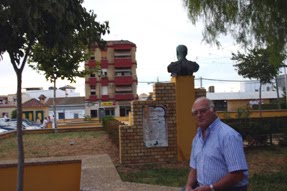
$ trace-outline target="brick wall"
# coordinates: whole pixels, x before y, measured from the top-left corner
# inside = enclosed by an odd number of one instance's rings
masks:
[[[177,157],[178,153],[177,148],[176,124],[175,95],[175,83],[156,83],[153,88],[152,100],[142,101],[133,101],[131,106],[130,121],[130,125],[122,125],[119,127],[120,159],[121,164],[143,164],[156,163],[173,162],[177,162]],[[166,120],[168,132],[168,147],[146,147],[144,143],[143,132],[143,110],[144,106],[161,106],[165,107],[166,111]]]

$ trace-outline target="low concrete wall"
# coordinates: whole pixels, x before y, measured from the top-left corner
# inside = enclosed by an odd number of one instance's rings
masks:
[[[130,190],[123,185],[119,176],[110,158],[106,153],[102,155],[98,155],[92,156],[90,155],[62,157],[36,158],[25,160],[26,166],[24,174],[24,191],[79,191],[108,190]],[[0,191],[16,191],[16,172],[14,172],[18,161],[13,160],[11,161],[0,161]],[[30,182],[26,182],[28,178]],[[10,169],[14,167],[14,170]]]
[[[81,160],[68,160],[66,161],[49,161],[27,162],[25,163],[24,172],[24,191],[49,191],[53,190],[66,191],[80,191],[81,169]],[[17,163],[11,162],[12,163],[0,164],[0,184],[1,190],[6,191],[12,191],[16,190],[17,181]]]

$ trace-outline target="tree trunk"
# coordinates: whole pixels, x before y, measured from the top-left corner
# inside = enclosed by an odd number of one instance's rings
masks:
[[[21,93],[22,85],[22,71],[18,70],[16,71],[17,77],[17,131],[18,157],[18,162],[17,181],[17,191],[22,191],[23,189],[24,181],[24,150],[23,143],[22,124],[22,91]]]

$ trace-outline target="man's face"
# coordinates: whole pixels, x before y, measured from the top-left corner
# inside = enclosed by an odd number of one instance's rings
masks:
[[[216,113],[213,108],[210,107],[209,104],[208,100],[201,100],[199,101],[194,103],[193,107],[192,108],[192,115],[195,117],[198,127],[200,127],[204,129],[207,129],[212,122],[217,118]]]

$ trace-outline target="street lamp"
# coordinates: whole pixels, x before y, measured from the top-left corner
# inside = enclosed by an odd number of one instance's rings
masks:
[[[285,91],[285,106],[287,109],[287,81],[286,72],[286,68],[287,66],[284,64],[283,68],[284,66],[284,77]],[[286,63],[286,60],[285,61]]]
[[[99,85],[98,91],[99,90],[98,96],[99,98],[98,104],[99,102],[98,108],[98,113],[100,122],[102,117],[101,110],[101,96],[102,98],[101,89],[101,82],[102,70],[100,69],[98,69],[97,74],[99,81],[98,85]]]

